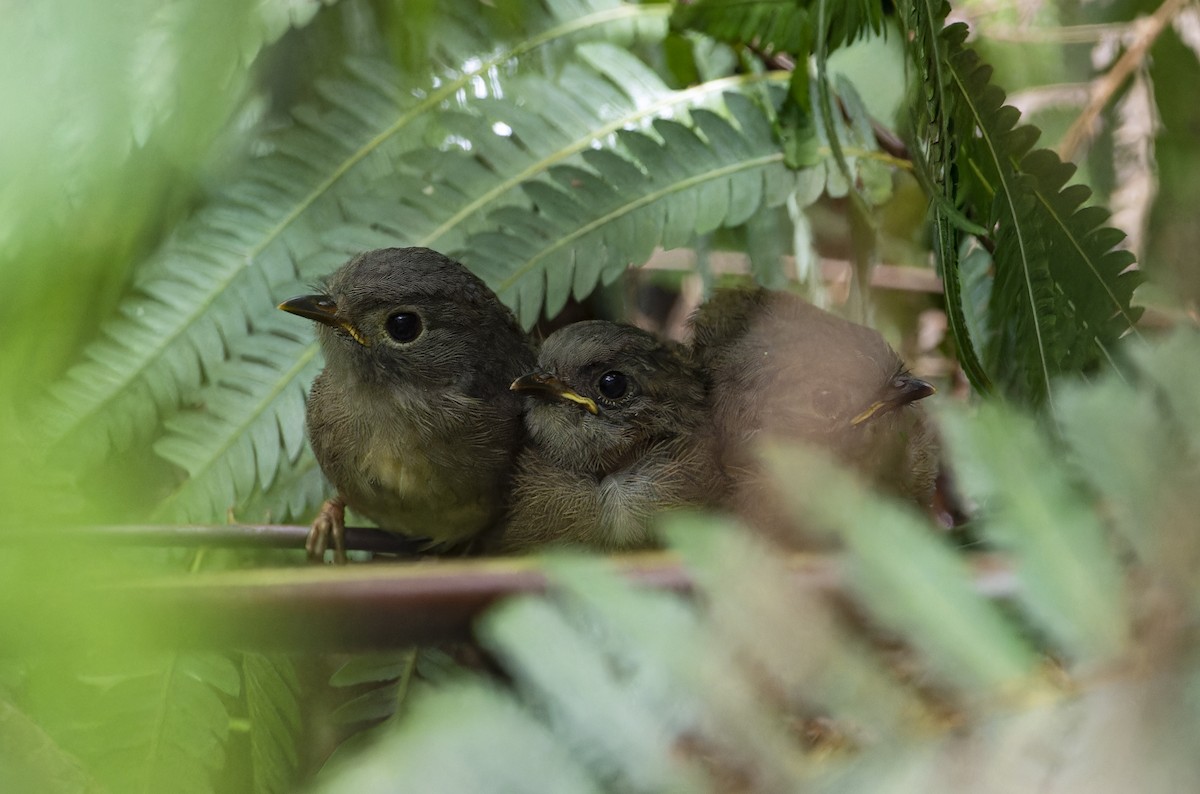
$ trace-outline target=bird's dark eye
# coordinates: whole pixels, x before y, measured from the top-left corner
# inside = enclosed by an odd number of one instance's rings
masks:
[[[412,341],[418,337],[422,330],[422,324],[420,316],[413,312],[399,312],[389,317],[386,323],[386,329],[389,335],[395,340],[403,343]]]
[[[616,371],[609,371],[600,376],[597,386],[601,395],[610,399],[617,399],[624,395],[627,389],[627,381],[626,377],[623,373]]]

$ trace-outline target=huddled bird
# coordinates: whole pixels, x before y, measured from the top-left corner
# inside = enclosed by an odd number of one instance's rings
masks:
[[[475,538],[483,551],[510,553],[563,542],[607,551],[653,546],[653,518],[664,510],[692,507],[724,508],[752,516],[772,513],[774,502],[754,449],[761,439],[797,440],[822,448],[883,489],[928,507],[938,471],[937,437],[919,401],[935,389],[912,374],[878,332],[832,315],[789,293],[754,289],[721,289],[692,316],[690,346],[664,341],[636,327],[603,321],[575,322],[546,338],[539,355],[511,312],[464,265],[426,248],[394,248],[366,252],[353,258],[328,278],[317,293],[286,300],[279,308],[314,321],[326,364],[307,397],[306,426],[314,455],[337,493],[320,508],[305,545],[311,557],[321,557],[331,544],[337,561],[345,561],[345,508],[349,506],[387,531],[428,540],[429,547],[449,547]]]
[[[731,503],[738,512],[761,513],[770,500],[754,446],[765,438],[804,442],[827,451],[881,489],[928,508],[938,471],[938,444],[935,431],[919,401],[935,392],[933,386],[909,373],[901,359],[878,332],[831,314],[790,293],[737,288],[717,291],[691,318],[693,358],[712,380],[711,417],[721,444],[721,457],[735,484]]]
[[[483,545],[497,552],[513,552],[559,543],[610,551],[654,546],[653,516],[671,508],[715,506],[723,499],[727,483],[716,454],[716,438],[708,415],[707,380],[677,344],[662,341],[638,328],[600,320],[572,324],[551,334],[541,346],[537,366],[513,381],[510,388],[527,400],[525,422],[528,438],[519,458],[508,515],[500,531]]]
[[[523,440],[522,397],[508,388],[512,380],[534,368],[535,350],[513,315],[478,277],[454,260],[426,248],[395,248],[370,251],[355,257],[330,276],[317,293],[285,300],[278,308],[314,321],[326,364],[307,397],[306,430],[317,462],[338,493],[321,507],[305,545],[310,557],[321,558],[331,542],[337,562],[345,562],[344,513],[346,505],[390,532],[429,539],[432,544],[458,544],[490,528],[502,516],[517,454]]]

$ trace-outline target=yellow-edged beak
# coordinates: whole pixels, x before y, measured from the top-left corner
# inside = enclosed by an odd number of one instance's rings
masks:
[[[860,425],[875,416],[883,415],[911,403],[936,393],[936,388],[931,384],[904,372],[896,377],[889,383],[880,399],[849,421],[852,426]]]
[[[598,415],[599,411],[595,402],[591,399],[581,395],[572,390],[556,377],[542,372],[532,372],[517,378],[510,386],[510,390],[529,393],[550,398],[572,402],[581,406],[591,414]]]
[[[338,316],[336,303],[330,296],[323,294],[316,294],[293,297],[279,304],[278,309],[333,327],[339,328],[351,336],[355,341],[364,346],[369,346],[369,342],[363,334],[348,321]]]

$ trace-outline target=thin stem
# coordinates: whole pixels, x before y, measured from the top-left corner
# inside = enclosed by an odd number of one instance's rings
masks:
[[[1090,141],[1098,116],[1123,86],[1128,78],[1144,63],[1148,50],[1170,23],[1191,0],[1165,0],[1150,17],[1138,21],[1135,27],[1136,32],[1124,53],[1110,69],[1093,83],[1089,102],[1068,130],[1059,146],[1059,155],[1065,161],[1073,160],[1080,148]]]

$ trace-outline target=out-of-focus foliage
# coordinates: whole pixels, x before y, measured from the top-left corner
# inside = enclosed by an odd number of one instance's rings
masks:
[[[534,764],[572,791],[866,791],[929,792],[1020,790],[1034,783],[1048,793],[1194,790],[1200,778],[1192,747],[1200,736],[1197,701],[1196,590],[1200,545],[1185,518],[1199,509],[1200,439],[1188,400],[1200,387],[1200,336],[1185,331],[1161,345],[1132,347],[1127,375],[1061,387],[1055,395],[1069,423],[1060,441],[1035,431],[1036,420],[998,404],[944,415],[953,459],[964,473],[964,488],[980,505],[979,533],[1012,560],[1012,568],[970,570],[959,552],[935,535],[911,509],[867,494],[856,480],[813,452],[776,447],[768,457],[807,532],[831,532],[845,544],[845,580],[856,608],[849,612],[813,581],[796,580],[763,542],[720,521],[678,517],[666,532],[697,578],[698,599],[635,590],[592,559],[546,559],[557,585],[553,597],[518,599],[492,611],[479,633],[517,683],[515,695],[475,680],[421,696],[407,718],[324,787],[325,791],[385,791],[399,779],[423,791],[523,790],[534,782],[523,770]],[[1016,597],[1003,606],[981,591],[998,588]]]
[[[672,22],[679,27],[703,33],[717,40],[737,44],[749,44],[766,53],[783,53],[803,58],[812,53],[825,41],[831,48],[849,42],[869,32],[880,32],[883,25],[883,10],[880,4],[866,0],[857,0],[836,4],[824,31],[817,25],[820,1],[792,2],[785,0],[760,0],[753,2],[738,0],[700,0],[696,2],[678,5],[673,12]]]
[[[302,689],[294,662],[286,656],[245,653],[242,657],[242,677],[244,681],[254,791],[284,794],[293,789],[300,766],[301,707]]]
[[[382,786],[397,771],[447,790],[516,788],[533,773],[555,791],[796,785],[878,791],[962,768],[1004,781],[1025,748],[1056,741],[1082,723],[1081,748],[1114,741],[1097,711],[1129,718],[1145,778],[1179,771],[1176,746],[1197,736],[1181,690],[1195,678],[1176,627],[1191,621],[1195,552],[1176,531],[1194,516],[1196,350],[1186,338],[1138,351],[1131,378],[1050,390],[1053,378],[1100,367],[1132,316],[1124,257],[1062,165],[1033,146],[995,85],[1023,88],[1061,67],[1099,81],[1145,29],[1128,21],[1158,5],[1046,3],[1040,21],[1108,24],[1092,63],[1051,53],[1046,63],[1008,59],[988,30],[1028,30],[1030,20],[968,1],[955,9],[982,39],[943,29],[941,3],[634,3],[609,0],[500,0],[494,3],[369,0],[137,0],[116,4],[58,0],[6,5],[0,31],[0,372],[0,530],[40,541],[0,555],[0,654],[0,787],[16,790],[295,790],[342,737],[310,734],[310,708],[345,730],[388,717],[376,757],[341,753],[329,787]],[[840,238],[866,275],[894,223],[913,260],[927,258],[914,170],[934,192],[935,231],[963,362],[1027,404],[1055,394],[1056,419],[1018,418],[998,408],[947,425],[991,543],[1012,553],[1022,588],[1003,610],[974,592],[959,559],[893,506],[858,497],[853,484],[791,462],[788,477],[825,486],[799,491],[851,547],[853,588],[871,617],[901,639],[900,664],[826,610],[823,597],[793,587],[761,545],[699,522],[679,525],[672,538],[700,581],[701,604],[630,591],[588,565],[561,564],[562,599],[513,603],[488,620],[482,635],[520,684],[516,696],[476,684],[416,698],[405,721],[412,655],[333,665],[274,654],[139,652],[147,631],[129,616],[79,602],[78,589],[154,575],[184,580],[199,569],[295,563],[297,556],[69,547],[54,527],[99,521],[304,519],[327,493],[303,436],[303,392],[322,364],[309,327],[274,306],[365,246],[428,245],[456,255],[487,277],[529,324],[642,264],[656,247],[744,245],[761,282],[783,284],[780,253],[794,254],[802,279],[819,279],[817,239]],[[1194,301],[1194,158],[1196,9],[1172,1],[1151,52],[1102,112],[1092,156],[1079,175],[1127,217],[1153,272]],[[1137,645],[1164,651],[1140,687],[1095,687],[1083,671],[1122,670]],[[835,740],[808,747],[795,729],[827,714],[865,751],[819,763]],[[1072,709],[1045,654],[1054,653],[1084,693]],[[45,636],[84,636],[90,654],[64,659]],[[909,98],[879,90],[899,83],[901,55],[914,62]],[[911,161],[879,129],[907,129]],[[461,742],[479,742],[478,766],[462,765]],[[1163,582],[1167,605],[1146,598],[1145,581]],[[1071,120],[1037,117],[1057,138]],[[1000,67],[994,76],[972,54],[976,47]]]

